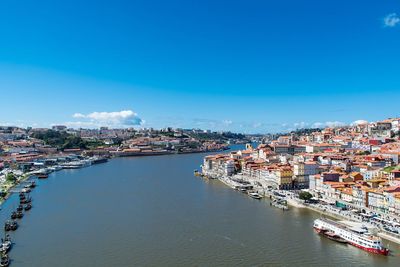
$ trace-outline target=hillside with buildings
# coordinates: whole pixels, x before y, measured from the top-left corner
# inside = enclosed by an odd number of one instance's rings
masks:
[[[256,147],[249,145],[243,150],[222,154],[206,156],[201,170],[206,177],[229,179],[235,181],[246,181],[262,192],[274,189],[283,190],[297,190],[304,189],[308,191],[318,200],[363,210],[374,211],[378,213],[399,218],[400,214],[400,141],[399,137],[400,119],[396,118],[370,123],[362,123],[352,126],[332,128],[326,128],[322,130],[295,132],[288,135],[280,135],[277,139],[261,144]]]

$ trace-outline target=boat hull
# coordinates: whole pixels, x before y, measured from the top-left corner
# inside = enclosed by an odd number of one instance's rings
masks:
[[[364,247],[355,243],[351,242],[349,242],[347,243],[356,247],[371,253],[382,255],[388,256],[387,255],[389,254],[389,250],[387,249],[380,249],[370,248]]]
[[[356,247],[371,253],[382,255],[388,256],[387,255],[389,254],[389,250],[385,248],[384,249],[380,249],[365,247],[353,242],[349,241],[346,243]],[[327,231],[326,229],[321,229],[317,227],[313,227],[315,231],[319,234],[325,234],[323,233]]]

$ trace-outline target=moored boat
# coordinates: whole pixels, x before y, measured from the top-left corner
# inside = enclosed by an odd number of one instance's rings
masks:
[[[71,161],[73,162],[68,162],[61,165],[63,169],[75,169],[82,168],[84,164],[82,163],[84,162],[78,161]]]
[[[5,267],[9,266],[10,261],[8,255],[5,253],[4,252],[1,256],[0,263],[0,267]]]
[[[331,240],[341,243],[345,244],[348,243],[347,240],[346,240],[342,238],[338,235],[333,232],[329,231],[321,231],[320,234]]]
[[[108,161],[108,159],[104,157],[96,157],[92,158],[92,164],[97,164],[104,163]]]
[[[11,227],[12,232],[13,231],[17,230],[19,225],[18,224],[14,219],[13,222],[12,220],[10,225]]]
[[[44,179],[48,178],[48,174],[46,173],[39,173],[41,174],[36,174],[37,178],[40,179]]]
[[[14,220],[10,221],[6,221],[4,226],[4,230],[7,231],[15,231],[18,227],[18,223]]]
[[[16,211],[16,218],[20,219],[23,218],[24,215],[22,211],[18,211],[17,213]]]
[[[31,188],[35,188],[36,186],[36,185],[35,181],[31,181],[29,184],[30,189]]]
[[[11,249],[12,245],[11,239],[8,234],[7,234],[4,240],[2,237],[0,245],[0,252],[2,253],[6,253]]]
[[[351,227],[341,223],[332,220],[324,219],[316,219],[313,225],[314,229],[319,233],[323,233],[330,232],[330,236],[336,236],[344,240],[349,244],[362,249],[369,252],[384,255],[388,255],[389,251],[388,249],[384,247],[379,237],[371,234],[366,227]]]
[[[260,199],[263,197],[256,192],[249,192],[248,195],[252,198],[256,199]]]
[[[25,193],[30,193],[31,191],[32,190],[28,187],[27,189],[26,187],[20,190],[22,191],[20,192]]]
[[[4,225],[4,230],[6,231],[10,231],[11,229],[11,222],[10,221],[6,221]]]
[[[31,209],[32,207],[33,206],[29,203],[25,205],[24,210],[27,211]]]
[[[32,201],[31,197],[26,197],[28,198],[20,199],[20,205],[25,204],[33,202]]]

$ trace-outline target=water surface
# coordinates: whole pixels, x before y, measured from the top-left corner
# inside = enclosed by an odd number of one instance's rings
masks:
[[[76,170],[64,170],[50,175],[48,179],[38,181],[38,186],[32,193],[33,209],[26,214],[20,224],[20,228],[12,235],[15,245],[10,254],[13,266],[57,266],[61,267],[82,266],[276,266],[400,266],[399,246],[393,243],[388,244],[396,256],[385,257],[368,253],[353,247],[336,243],[319,236],[312,231],[312,221],[319,216],[311,211],[293,208],[286,212],[270,207],[268,200],[257,201],[227,187],[217,181],[208,181],[193,176],[193,170],[201,165],[203,154],[182,155],[113,159],[107,163]],[[2,207],[0,218],[3,222],[17,205],[18,195],[13,195]]]

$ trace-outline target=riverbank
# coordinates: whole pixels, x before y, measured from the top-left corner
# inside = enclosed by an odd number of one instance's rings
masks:
[[[31,174],[25,174],[19,178],[16,183],[11,183],[3,184],[3,188],[2,189],[5,195],[3,196],[5,197],[0,198],[0,207],[10,196],[13,192],[12,191],[13,189],[19,186],[24,182],[28,180],[31,176]]]
[[[359,223],[366,223],[361,220],[361,216],[357,216],[352,214],[348,214],[343,211],[334,209],[329,206],[320,207],[316,205],[304,203],[301,199],[295,198],[293,194],[288,195],[288,190],[285,199],[288,205],[295,208],[306,209],[310,210],[324,216],[330,217],[337,220],[342,220],[351,221]],[[374,228],[378,236],[384,239],[395,243],[400,244],[400,237],[390,233],[388,233],[374,225],[369,225]],[[227,176],[221,176],[221,175],[217,177],[212,175],[204,175],[205,177],[209,177],[218,180],[227,186],[233,189],[237,189],[241,184],[233,180]],[[274,197],[274,192],[282,193],[282,190],[264,190],[261,188],[257,188],[257,186],[254,186],[254,191],[258,192],[268,198]]]

